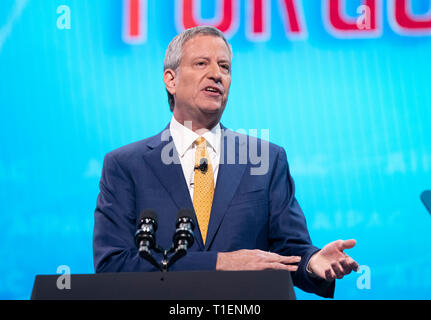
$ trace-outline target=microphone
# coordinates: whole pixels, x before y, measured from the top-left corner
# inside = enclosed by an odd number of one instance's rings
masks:
[[[186,250],[192,246],[194,242],[194,235],[193,231],[195,226],[194,219],[194,214],[192,210],[188,209],[181,209],[177,215],[176,230],[173,239],[174,247],[176,251],[181,250]]]
[[[176,230],[173,237],[173,245],[170,251],[175,251],[175,253],[170,257],[169,261],[164,260],[162,269],[167,271],[169,267],[179,259],[186,255],[188,249],[193,245],[194,241],[194,235],[193,231],[195,226],[194,217],[194,212],[190,209],[181,209],[177,215]]]
[[[139,222],[138,229],[135,234],[135,242],[138,248],[139,256],[145,259],[155,266],[159,269],[161,269],[160,266],[151,254],[151,250],[156,248],[156,237],[155,233],[158,227],[157,222],[157,216],[156,212],[150,209],[146,209],[141,212]]]
[[[208,160],[205,158],[201,158],[200,160],[200,164],[199,166],[195,166],[194,169],[197,170],[197,169],[201,171],[201,172],[205,174],[208,169]]]

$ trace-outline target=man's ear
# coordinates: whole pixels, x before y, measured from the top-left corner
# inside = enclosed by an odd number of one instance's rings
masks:
[[[175,71],[174,71],[171,69],[166,69],[164,72],[163,79],[167,90],[170,94],[175,95],[176,89],[175,85],[176,75]]]

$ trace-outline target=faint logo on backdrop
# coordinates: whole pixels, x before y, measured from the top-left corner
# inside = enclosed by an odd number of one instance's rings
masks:
[[[30,0],[15,0],[13,6],[4,26],[0,27],[0,53],[1,51],[3,46],[8,38],[11,34],[14,26],[16,24],[29,1]]]
[[[101,178],[102,166],[101,162],[96,159],[90,159],[87,164],[87,166],[84,172],[84,177],[87,178]]]

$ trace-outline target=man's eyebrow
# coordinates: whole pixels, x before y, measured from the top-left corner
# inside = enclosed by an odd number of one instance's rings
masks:
[[[217,62],[222,63],[226,63],[231,64],[231,61],[227,59],[222,59]]]
[[[193,58],[193,60],[202,59],[209,60],[211,59],[207,56],[197,56]]]
[[[200,59],[210,60],[210,57],[206,56],[197,56],[192,59],[194,61]],[[218,59],[218,63],[229,63],[230,65],[231,61],[228,59],[223,58],[219,60]]]

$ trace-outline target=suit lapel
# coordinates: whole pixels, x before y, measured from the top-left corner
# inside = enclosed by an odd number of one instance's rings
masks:
[[[235,193],[245,169],[247,165],[239,163],[239,150],[242,148],[238,147],[246,143],[240,139],[235,139],[236,134],[222,126],[223,132],[222,144],[219,169],[212,207],[207,237],[205,244],[205,250],[209,249],[213,240],[222,221],[232,198]],[[228,146],[231,153],[234,151],[230,149],[230,146],[235,145],[235,162],[232,164],[228,157]]]
[[[182,169],[178,154],[169,131],[169,125],[164,131],[149,141],[147,145],[150,149],[145,153],[143,157],[148,166],[149,166],[169,195],[175,203],[178,209],[187,208],[193,209],[193,205],[185,178]],[[195,229],[195,239],[201,249],[204,248],[202,239],[198,226]]]
[[[245,142],[240,139],[235,138],[239,136],[221,125],[222,131],[222,143],[219,168],[208,230],[207,238],[204,247],[201,234],[198,226],[194,227],[195,239],[201,250],[208,250],[215,236],[226,213],[229,204],[238,187],[243,174],[247,165],[239,163],[239,151]],[[149,150],[143,154],[144,160],[151,169],[174,202],[179,209],[184,208],[190,208],[194,210],[192,201],[182,169],[178,154],[173,142],[168,125],[162,133],[153,137],[147,144]],[[232,160],[228,156],[228,147],[234,145],[235,149],[229,152],[235,152],[235,160],[232,165]]]

